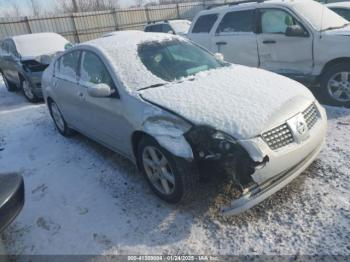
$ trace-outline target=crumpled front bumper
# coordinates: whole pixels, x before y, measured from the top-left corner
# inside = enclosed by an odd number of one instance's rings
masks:
[[[327,117],[324,108],[317,103],[317,107],[320,114],[320,118],[313,128],[309,131],[310,135],[308,139],[300,143],[294,143],[279,150],[275,151],[271,150],[264,142],[255,140],[254,142],[259,144],[259,149],[268,156],[269,161],[255,171],[252,177],[255,183],[244,191],[241,196],[241,197],[232,201],[230,206],[222,209],[224,215],[235,215],[243,212],[258,204],[284,187],[303,172],[315,159],[320,151],[326,135],[327,127]]]
[[[239,199],[232,201],[230,206],[222,209],[223,215],[235,215],[243,212],[249,209],[258,204],[284,187],[297,177],[314,161],[321,149],[322,144],[312,152],[308,157],[298,164],[291,169],[283,173],[276,176],[260,185],[254,185],[247,193],[242,195]]]

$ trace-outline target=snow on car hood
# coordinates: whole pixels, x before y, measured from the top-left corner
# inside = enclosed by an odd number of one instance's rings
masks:
[[[299,83],[282,76],[259,69],[236,65],[232,66],[208,71],[197,74],[192,82],[188,79],[183,82],[176,83],[172,83],[162,87],[148,89],[141,91],[141,95],[144,99],[159,105],[172,111],[182,116],[197,125],[207,125],[231,135],[238,139],[248,139],[260,134],[268,124],[270,118],[286,103],[299,97],[315,99],[309,90]]]

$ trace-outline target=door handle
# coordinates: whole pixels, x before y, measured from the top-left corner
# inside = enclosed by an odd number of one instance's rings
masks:
[[[274,40],[265,40],[264,39],[263,44],[274,44],[277,42]]]
[[[226,45],[228,43],[226,42],[216,42],[216,45],[221,46],[222,45]]]

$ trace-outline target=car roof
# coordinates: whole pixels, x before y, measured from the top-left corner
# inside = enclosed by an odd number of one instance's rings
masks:
[[[223,12],[232,10],[232,11],[244,9],[252,9],[260,7],[264,7],[277,6],[275,5],[289,7],[301,2],[310,1],[314,1],[312,0],[276,0],[260,1],[256,0],[258,1],[250,1],[252,2],[246,1],[248,2],[242,1],[240,4],[240,1],[234,2],[230,4],[224,5],[220,5],[211,9],[207,10],[204,10],[199,13],[200,15],[209,14],[217,14]]]
[[[326,4],[327,7],[334,7],[343,8],[350,9],[350,1],[345,1],[347,2],[339,2]]]

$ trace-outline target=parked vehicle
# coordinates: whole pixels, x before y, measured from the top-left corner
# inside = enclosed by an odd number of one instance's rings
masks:
[[[318,91],[327,104],[345,106],[350,105],[350,31],[349,22],[318,2],[310,0],[274,0],[276,1],[240,2],[200,12],[194,19],[188,34],[188,38],[214,52],[221,52],[229,62],[262,68],[287,76],[300,81],[321,84]]]
[[[42,99],[41,82],[42,73],[46,68],[55,54],[65,50],[65,45],[69,43],[65,38],[58,34],[52,33],[38,33],[36,34],[31,34],[15,36],[5,39],[1,42],[0,53],[0,73],[2,74],[4,82],[8,91],[16,91],[18,88],[23,89],[24,96],[31,102],[37,102]]]
[[[42,84],[44,96],[56,127],[62,135],[69,136],[76,130],[132,160],[143,173],[153,191],[163,200],[174,203],[193,195],[200,176],[208,167],[213,167],[216,172],[225,171],[242,190],[242,195],[226,210],[226,214],[237,214],[257,204],[287,184],[309,166],[316,157],[326,134],[327,118],[325,112],[309,90],[300,83],[267,71],[227,63],[183,37],[166,34],[145,33],[136,31],[124,31],[109,37],[102,38],[78,45],[58,56],[45,71]]]
[[[335,3],[331,3],[326,5],[328,8],[335,12],[339,15],[346,19],[346,20],[350,21],[350,2],[337,2]]]
[[[190,27],[192,23],[188,20],[176,19],[174,20],[168,20],[156,22],[152,22],[147,24],[144,29],[145,32],[152,32],[167,33],[179,35],[183,36],[187,34]]]
[[[24,184],[22,176],[17,174],[0,174],[0,233],[15,219],[20,212],[24,204]]]

